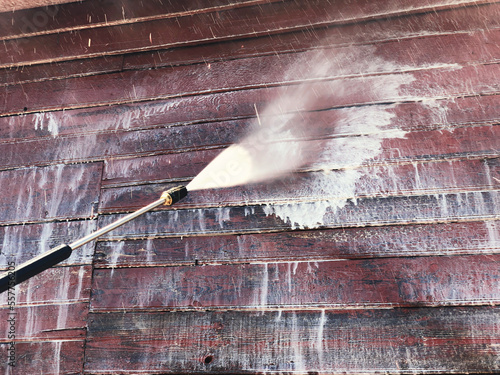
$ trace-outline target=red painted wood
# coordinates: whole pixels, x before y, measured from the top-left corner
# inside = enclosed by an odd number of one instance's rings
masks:
[[[36,341],[41,340],[45,341],[50,340],[81,340],[85,339],[87,322],[88,306],[88,301],[81,303],[70,303],[26,306],[19,306],[11,310],[7,308],[0,309],[0,316],[3,324],[13,317],[16,320],[15,329],[16,342]],[[7,343],[11,341],[6,331],[1,333],[0,340],[0,345]]]
[[[247,133],[250,121],[255,121],[255,105],[262,112],[267,105],[280,95],[280,88],[270,88],[203,95],[142,103],[127,104],[100,108],[91,108],[9,117],[0,117],[0,138],[11,140],[47,136],[52,138],[51,129],[57,129],[57,135],[63,135],[102,132],[115,132],[119,130],[138,130],[146,128],[162,128],[167,124],[178,125],[191,124],[190,127],[172,128],[170,135],[164,135],[172,140],[197,140],[190,145],[217,145],[230,143],[234,140],[224,141],[223,129],[231,125],[230,134],[239,136]],[[379,107],[394,115],[390,124],[384,129],[399,128],[405,130],[424,129],[435,127],[453,127],[457,125],[486,122],[496,124],[499,119],[499,102],[496,95],[489,96],[443,99],[422,103],[399,103],[393,107],[389,106]],[[348,117],[352,110],[339,108],[334,111],[329,111],[303,114],[310,121],[327,127]],[[214,133],[222,140],[218,143],[202,143],[204,139],[210,139],[210,132],[206,131],[198,137],[197,134],[208,127],[212,128]],[[252,120],[245,120],[232,123],[214,124],[204,124],[213,120],[232,119],[240,117],[252,117]],[[445,116],[437,109],[447,108]],[[183,134],[184,129],[189,132]]]
[[[52,248],[64,243],[70,243],[96,230],[96,220],[91,221],[52,222],[40,224],[20,225],[0,226],[0,242],[2,245],[0,253],[0,270],[7,269],[7,263],[13,261],[18,265]],[[59,264],[63,265],[86,264],[91,264],[94,247],[92,242],[74,251],[71,257]]]
[[[264,264],[167,267],[124,268],[95,270],[93,280],[93,293],[91,305],[93,311],[110,311],[135,309],[190,308],[223,308],[238,309],[253,308],[260,309],[284,307],[320,307],[329,308],[341,306],[345,308],[360,307],[433,306],[475,304],[498,304],[500,300],[500,291],[498,262],[500,254],[463,256],[371,259],[327,262],[271,263]],[[474,279],[474,285],[469,284]]]
[[[172,266],[221,263],[244,263],[252,261],[266,262],[281,261],[309,261],[382,257],[445,255],[491,253],[500,253],[500,243],[496,235],[500,228],[498,221],[484,222],[438,223],[430,225],[411,225],[302,231],[211,236],[139,239],[122,242],[98,242],[96,247],[95,266],[99,268],[139,266]]]
[[[180,373],[209,372],[213,373],[268,372],[317,372],[321,373],[404,372],[432,373],[436,371],[449,372],[486,372],[498,370],[499,311],[497,307],[469,307],[465,308],[436,308],[368,310],[242,312],[193,312],[159,313],[137,312],[102,314],[92,314],[86,353],[87,363],[85,371],[101,373]],[[133,361],[125,361],[120,358],[133,358]],[[213,361],[204,362],[210,356]]]
[[[42,168],[27,168],[0,172],[0,190],[2,194],[0,198],[0,209],[2,213],[0,223],[4,224],[9,223],[34,222],[48,220],[56,218],[63,219],[90,218],[94,211],[94,203],[98,200],[102,167],[101,163],[88,163],[90,164],[59,165]],[[8,157],[13,154],[8,153],[3,156]]]
[[[167,8],[160,0],[149,1],[145,3],[140,3],[121,0],[119,1],[102,1],[90,3],[75,3],[52,6],[27,9],[7,14],[0,15],[4,21],[0,23],[0,39],[26,38],[33,35],[58,33],[62,31],[75,30],[108,26],[112,25],[133,23],[145,20],[171,18],[189,14],[203,13],[209,11],[229,9],[248,4],[260,3],[259,1],[229,0],[220,0],[216,3],[206,0],[198,0],[186,2],[177,0],[169,1]]]
[[[498,191],[493,191],[484,191],[413,196],[396,196],[380,198],[360,198],[353,202],[349,200],[328,202],[316,201],[277,203],[269,205],[256,205],[191,209],[181,209],[180,203],[173,209],[155,211],[138,218],[102,238],[119,240],[124,239],[169,236],[206,235],[235,233],[239,234],[278,231],[301,228],[302,226],[325,228],[354,227],[389,225],[465,221],[498,218],[496,208],[499,203]],[[122,215],[110,215],[99,217],[99,226],[104,226],[117,219]],[[297,210],[301,215],[293,215]],[[245,196],[244,190],[241,197]],[[223,190],[219,191],[223,196]],[[292,216],[292,222],[288,217]],[[337,208],[339,203],[341,208]]]
[[[500,8],[497,2],[480,6],[445,9],[438,12],[428,12],[413,14],[409,13],[396,18],[377,19],[376,22],[371,21],[341,24],[330,28],[319,28],[311,32],[298,31],[289,33],[248,38],[242,40],[230,41],[140,53],[124,55],[124,68],[129,69],[140,69],[181,64],[203,63],[221,60],[280,53],[294,53],[315,47],[326,46],[346,47],[355,45],[359,48],[368,43],[373,43],[376,48],[383,51],[385,42],[398,40],[405,46],[404,38],[423,38],[413,42],[433,44],[434,37],[440,39],[439,34],[447,34],[450,46],[462,39],[467,46],[465,50],[463,45],[433,58],[445,60],[452,56],[460,61],[483,42],[482,37],[474,34],[476,30],[487,35],[499,26]],[[450,47],[439,43],[436,50],[425,48],[430,55]],[[470,38],[479,38],[478,44],[466,42]],[[414,50],[411,52],[421,55],[421,51]],[[401,52],[393,51],[395,57]],[[487,48],[497,48],[490,45]],[[457,56],[459,50],[462,55]],[[450,59],[451,63],[457,62]]]
[[[0,154],[0,163],[5,167],[13,167],[63,162],[99,161],[105,158],[122,157],[136,158],[144,156],[225,146],[241,140],[247,133],[252,123],[250,120],[241,120],[180,127],[170,127],[148,130],[98,133],[65,137],[45,137],[33,142],[23,142],[5,143],[1,145],[5,153]],[[410,132],[403,138],[383,140],[382,151],[374,160],[379,162],[396,161],[406,161],[411,157],[417,160],[431,159],[438,155],[447,155],[453,157],[473,157],[495,155],[498,147],[497,136],[500,127],[488,125],[499,116],[493,112],[498,108],[493,99],[485,100],[483,107],[481,97],[472,112],[484,112],[478,108],[486,108],[487,113],[476,121],[486,121],[487,126],[449,128],[443,131],[443,117],[441,113],[433,114],[432,106],[425,108],[411,105],[405,109],[402,118],[396,118],[387,125],[382,125],[390,129],[403,123],[406,118],[412,116],[412,110],[417,108],[415,115],[417,124],[413,123],[406,124],[405,128],[429,129],[429,123],[425,124],[425,116],[429,116],[430,130]],[[161,181],[179,173],[168,163],[174,161],[183,165],[192,160],[199,160],[192,166],[188,165],[182,177],[187,178],[194,176],[203,167],[196,153],[179,156],[160,156],[147,159],[139,159],[130,165],[134,171],[134,164],[142,166],[156,164],[148,178]],[[310,167],[323,169],[339,165],[330,161],[330,156],[336,152],[343,138],[333,138],[320,143],[316,151],[324,150],[326,157],[318,157],[314,163],[310,163]],[[352,118],[352,110],[327,113],[324,118],[319,117],[320,121],[324,121],[324,126],[315,130],[336,136],[336,125],[344,119]],[[467,123],[473,117],[469,114],[460,115],[460,109],[456,107],[450,110],[450,118]],[[109,161],[108,167],[116,163],[121,174],[129,168],[129,163],[124,161]],[[205,158],[205,164],[212,160],[211,156],[216,155],[216,151],[208,151],[201,154]],[[371,106],[366,109],[367,120],[370,117]],[[117,178],[121,184],[127,177],[126,171],[124,178]],[[379,114],[387,114],[384,110],[377,107]],[[395,113],[401,113],[399,107],[395,107]],[[364,109],[360,109],[358,113],[362,117]],[[32,153],[33,147],[37,149],[37,153]],[[44,128],[51,123],[49,118]]]
[[[90,294],[92,272],[92,268],[89,264],[84,266],[58,267],[53,267],[19,284],[15,288],[16,302],[16,307],[23,308],[28,306],[44,304],[49,305],[62,306],[62,313],[67,306],[61,305],[67,304],[82,303],[88,301]],[[35,328],[40,317],[32,313],[36,310],[27,313],[31,320],[24,323]],[[7,301],[7,292],[0,294],[0,307],[5,308],[8,306]],[[52,317],[57,321],[57,316]],[[61,324],[65,321],[62,318]],[[39,324],[44,324],[41,320]]]
[[[288,1],[242,7],[243,1],[159,2],[128,4],[123,17],[120,2],[84,2],[58,7],[58,14],[46,24],[30,30],[30,37],[17,39],[24,18],[31,22],[41,9],[17,12],[7,29],[0,14],[0,66],[14,65],[14,69],[0,69],[2,92],[0,124],[0,245],[0,270],[10,258],[19,263],[54,245],[72,240],[158,198],[163,189],[191,179],[221,150],[242,138],[268,103],[297,88],[286,69],[301,56],[309,63],[316,46],[331,48],[332,68],[325,81],[309,85],[309,90],[333,92],[310,104],[299,102],[288,110],[308,110],[303,119],[316,128],[312,138],[327,136],[327,154],[306,167],[336,169],[328,175],[309,171],[273,183],[192,193],[176,206],[147,214],[99,240],[92,265],[93,243],[77,251],[66,264],[46,271],[15,289],[18,297],[20,373],[74,373],[170,373],[305,372],[332,373],[391,372],[433,373],[498,371],[498,308],[459,306],[498,304],[498,191],[499,55],[500,3],[491,1],[356,2]],[[365,132],[380,134],[396,129],[403,132],[380,143],[380,152],[349,162],[339,144]],[[360,172],[355,186],[341,185],[348,172]],[[0,320],[5,321],[6,304],[0,295]],[[0,337],[0,359],[6,355],[4,336]],[[355,125],[380,121],[377,129]],[[318,311],[335,306],[339,311]],[[389,306],[413,306],[385,310]],[[88,313],[88,308],[107,313]]]
[[[97,56],[105,54],[117,54],[145,50],[152,50],[190,44],[264,35],[333,24],[342,24],[355,21],[368,20],[417,12],[424,12],[442,8],[450,8],[449,1],[434,0],[424,4],[399,3],[395,4],[391,1],[344,3],[326,4],[319,0],[298,3],[294,1],[265,4],[220,12],[215,15],[210,13],[190,15],[173,19],[155,20],[145,23],[111,26],[104,28],[86,29],[49,35],[42,35],[22,40],[6,40],[0,47],[0,66],[13,66],[52,61],[58,61]],[[484,1],[465,2],[459,6],[492,2]],[[40,44],[46,47],[36,49]]]
[[[470,192],[498,188],[500,177],[500,158],[482,160],[449,160],[434,162],[394,164],[358,168],[359,178],[351,191],[341,192],[329,187],[341,184],[343,179],[349,178],[345,171],[333,171],[327,174],[321,172],[299,173],[287,178],[283,178],[276,181],[224,189],[222,192],[217,190],[195,191],[175,206],[183,208],[237,205],[241,202],[243,192],[245,204],[271,204],[276,202],[326,199],[350,193],[345,199],[370,196],[400,196],[426,194],[433,194]],[[173,179],[167,184],[130,186],[104,189],[101,194],[99,211],[105,213],[118,212],[137,209],[146,205],[165,190],[180,184],[185,184],[190,180],[189,176],[186,181],[173,182],[175,177],[180,178],[188,176],[174,176],[162,175]],[[142,182],[148,182],[146,172]],[[320,185],[324,188],[313,188]],[[139,163],[135,164],[139,170]],[[147,165],[141,166],[145,170]]]
[[[16,343],[16,354],[17,358],[15,370],[15,373],[28,374],[36,374],[41,373],[49,375],[68,374],[74,374],[83,372],[84,350],[84,340],[55,340],[53,341],[45,341],[23,342]],[[0,354],[1,358],[7,358],[8,354],[7,350],[8,348],[7,344],[0,344]],[[7,362],[2,363],[2,370],[7,371]]]
[[[90,59],[80,60],[74,60],[70,61],[19,67],[0,69],[0,86],[7,85],[20,85],[35,81],[39,82],[54,79],[66,79],[72,77],[82,77],[82,76],[116,72],[122,70],[123,60],[123,56],[107,56]]]
[[[142,71],[135,71],[44,82],[35,82],[22,85],[6,87],[6,98],[0,109],[6,114],[23,113],[24,109],[31,111],[81,107],[192,95],[270,86],[298,81],[316,74],[311,68],[302,68],[315,59],[316,50],[299,54],[268,56],[195,65]],[[458,96],[478,94],[492,94],[499,91],[492,78],[498,74],[498,65],[466,67],[459,65],[443,65],[440,58],[436,61],[433,57],[442,53],[430,54],[424,49],[409,45],[403,46],[404,53],[394,55],[402,61],[393,59],[394,50],[401,47],[393,44],[379,53],[368,47],[357,47],[343,54],[333,50],[324,51],[328,59],[334,62],[326,74],[320,75],[328,82],[311,84],[304,90],[315,90],[323,94],[318,103],[328,103],[326,107],[377,102],[398,101],[399,97],[410,100],[416,98]],[[62,93],[57,97],[40,95],[47,90]],[[381,73],[393,73],[401,70],[408,72],[400,76],[388,75],[377,76]],[[301,67],[299,74],[289,72],[294,63]],[[373,54],[373,60],[368,65],[363,62],[363,57]],[[498,60],[492,48],[485,53],[494,56],[488,60]],[[451,49],[456,50],[456,44],[447,42]],[[487,58],[484,53],[479,60]],[[251,73],[259,70],[258,76]],[[317,103],[308,104],[315,108]],[[401,92],[396,96],[398,87]],[[436,48],[431,44],[431,50]],[[472,50],[471,56],[475,58]]]
[[[340,46],[343,51],[346,45],[358,44],[357,48],[363,48],[359,43],[377,42],[374,47],[382,51],[388,48],[380,40],[399,40],[410,37],[466,30],[470,34],[448,36],[417,39],[413,43],[426,43],[425,49],[430,55],[435,51],[439,55],[432,58],[443,60],[453,63],[462,61],[473,52],[479,57],[484,55],[485,50],[476,48],[487,42],[490,49],[495,49],[496,44],[491,38],[495,35],[496,21],[500,16],[495,16],[500,10],[496,3],[475,7],[457,8],[428,13],[411,14],[397,18],[352,24],[348,24],[326,29],[318,29],[313,33],[295,32],[220,43],[162,50],[151,52],[120,56],[62,62],[58,63],[27,66],[21,68],[7,69],[0,76],[0,84],[24,83],[35,80],[42,80],[117,71],[123,59],[125,69],[134,69],[189,64],[270,54],[296,52],[320,46]],[[86,12],[68,10],[66,6],[51,10],[60,14],[52,20],[59,24],[71,18],[65,16],[74,13],[76,17],[86,15],[86,26],[93,4],[85,4]],[[39,29],[30,21],[35,15],[42,20],[42,9],[29,10],[11,15],[21,19],[21,23],[25,29]],[[102,14],[107,14],[108,21],[117,12],[102,10],[101,18],[96,14],[90,14],[91,21],[103,18]],[[148,2],[147,6],[134,10],[134,14],[140,11],[148,11],[151,6],[159,6],[154,2]],[[448,38],[452,43],[440,43],[434,48],[433,43],[441,38]],[[114,2],[107,4],[99,3],[101,7],[121,5]],[[412,53],[417,54],[420,49],[417,45],[412,48]],[[74,8],[82,8],[83,4],[78,3],[70,5]],[[397,56],[398,50],[392,51],[391,56]],[[484,57],[484,61],[491,59],[492,55]],[[125,12],[129,11],[128,7],[136,3],[125,6]],[[481,28],[480,34],[472,32]],[[461,47],[465,44],[469,47],[465,50]],[[9,31],[14,29],[9,22]],[[454,22],[443,22],[444,18]],[[189,2],[181,6],[190,6]],[[122,14],[120,9],[120,17],[123,22]],[[457,58],[456,62],[449,57]],[[106,61],[105,66],[100,61]]]

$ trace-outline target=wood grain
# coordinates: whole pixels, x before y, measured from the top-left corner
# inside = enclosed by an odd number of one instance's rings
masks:
[[[287,372],[354,373],[387,371],[393,373],[433,373],[437,371],[452,373],[475,373],[496,371],[500,368],[498,362],[499,313],[497,307],[469,307],[465,308],[435,308],[372,310],[243,312],[188,312],[166,313],[134,312],[103,314],[92,314],[92,323],[89,328],[86,371],[110,374],[117,371],[125,373],[204,373]],[[119,358],[132,358],[127,363]]]
[[[273,181],[252,184],[252,188],[239,186],[232,188],[225,188],[221,191],[211,189],[193,192],[176,206],[184,208],[237,205],[244,196],[245,204],[271,204],[276,202],[317,200],[338,198],[355,199],[362,197],[416,195],[425,194],[437,194],[453,192],[471,192],[500,187],[500,158],[482,159],[451,160],[389,164],[359,167],[349,172],[338,170],[323,172],[309,172],[299,173]],[[146,205],[164,191],[176,185],[184,184],[203,168],[195,163],[189,164],[193,159],[188,156],[186,169],[179,168],[182,164],[169,170],[172,174],[159,175],[170,181],[166,183],[110,188],[102,189],[99,211],[103,213],[111,213],[132,210]],[[150,183],[155,177],[159,179],[158,175],[148,180],[149,173],[154,173],[155,169],[147,170],[148,164],[129,163],[129,173],[133,174],[134,170],[143,169],[143,173],[138,172],[132,182]],[[358,179],[350,192],[343,192],[336,190],[330,186],[341,184],[343,180],[349,177],[348,173],[357,173]],[[182,175],[189,171],[189,166],[200,169],[192,175]],[[171,175],[180,170],[181,175]],[[311,185],[321,186],[325,188],[315,188]],[[161,164],[162,168],[169,164]],[[295,187],[291,191],[290,186]]]
[[[88,302],[90,294],[92,271],[91,265],[85,265],[83,266],[55,267],[50,268],[18,285],[15,287],[16,303],[16,307],[43,305],[51,305],[60,306],[62,314],[60,324],[64,322],[64,309],[73,304]],[[37,315],[32,315],[35,310],[29,315],[32,320],[24,322],[29,326],[37,326],[38,319],[44,319]],[[0,294],[0,307],[7,308],[7,293]]]
[[[170,175],[175,175],[182,165],[194,160],[193,166],[187,164],[183,178],[193,177],[216,155],[217,151],[171,156],[160,155],[174,152],[221,148],[241,140],[255,125],[250,119],[197,124],[184,127],[167,127],[133,131],[117,131],[56,137],[49,136],[37,139],[0,144],[5,153],[0,154],[0,162],[5,168],[53,163],[96,161],[113,159],[106,164],[111,168],[110,177],[105,176],[105,184],[114,183],[108,180],[118,172],[113,172],[112,165],[116,163],[118,171],[128,170],[128,161],[113,160],[118,157],[137,159],[130,163],[142,166],[156,164],[149,175],[151,180],[165,180]],[[351,109],[339,112],[335,111],[309,117],[311,124],[320,123],[315,131],[325,134],[326,140],[319,142],[316,152],[324,151],[307,168],[328,169],[333,166],[338,168],[338,163],[331,161],[331,156],[343,142],[343,137],[363,133],[349,133],[349,129],[337,130],[346,122],[362,128],[354,131],[362,132],[364,124],[370,118],[370,114],[376,113],[392,119],[385,124],[381,122],[380,130],[396,129],[407,117],[414,116],[417,120],[405,124],[402,130],[418,130],[397,138],[383,140],[382,151],[373,161],[380,162],[434,159],[436,155],[447,155],[451,157],[489,157],[497,155],[498,142],[496,141],[500,127],[489,125],[497,120],[498,97],[486,100],[482,97],[469,101],[475,103],[472,113],[480,112],[473,127],[463,126],[474,121],[469,113],[461,116],[459,107],[445,109],[441,112],[433,112],[431,105],[422,104],[401,107],[368,107],[355,112]],[[44,121],[44,133],[54,119],[47,117]],[[449,112],[450,128],[442,123],[447,120]],[[126,175],[116,181],[121,183],[128,179]],[[159,154],[158,158],[139,158]],[[171,167],[172,162],[178,163],[179,167]],[[392,116],[400,113],[401,118]],[[121,122],[114,117],[114,123]],[[132,182],[139,176],[132,177]],[[35,147],[39,152],[33,153]],[[485,126],[480,126],[484,120]],[[206,158],[203,162],[200,157]]]
[[[64,79],[78,77],[82,77],[88,75],[97,75],[121,71],[123,64],[123,56],[107,56],[81,60],[73,60],[62,62],[58,62],[19,67],[5,68],[0,70],[0,86],[13,85],[22,85],[31,82],[41,82],[54,79]]]
[[[222,93],[210,94],[141,103],[134,103],[98,108],[75,109],[63,111],[31,114],[11,117],[0,117],[0,139],[12,142],[41,137],[53,138],[56,130],[58,135],[70,135],[163,128],[167,125],[175,125],[178,129],[171,129],[172,134],[167,135],[173,140],[192,140],[201,141],[209,137],[210,133],[206,131],[197,138],[196,134],[211,126],[221,139],[220,144],[228,144],[224,140],[222,130],[227,126],[231,126],[230,132],[240,136],[248,132],[251,121],[255,121],[255,106],[261,112],[283,92],[279,88],[265,88]],[[445,99],[441,98],[407,103],[398,103],[392,106],[380,105],[381,109],[393,115],[392,120],[384,129],[399,128],[406,131],[415,129],[452,128],[458,125],[486,122],[494,124],[498,122],[498,95],[476,96]],[[344,109],[334,105],[335,111],[304,113],[305,119],[323,128],[348,119],[352,109]],[[235,122],[219,124],[211,122],[229,120]],[[331,108],[331,104],[326,107],[317,106],[316,110]],[[368,107],[358,109],[362,112],[370,110]],[[190,124],[188,128],[177,126]],[[233,121],[243,117],[243,121]],[[201,146],[205,143],[195,143]],[[183,133],[184,128],[188,133]]]
[[[57,218],[62,219],[90,218],[94,210],[94,204],[98,200],[102,167],[101,163],[88,163],[90,164],[58,165],[41,168],[26,168],[14,170],[8,170],[0,172],[0,189],[3,193],[0,197],[0,208],[3,212],[0,223],[4,224],[11,223],[46,221]],[[7,157],[13,154],[2,154]],[[31,153],[35,154],[31,148]]]
[[[92,311],[126,311],[132,309],[211,309],[216,308],[229,309],[304,308],[310,307],[333,308],[353,308],[357,307],[376,308],[408,306],[481,305],[494,305],[500,302],[498,263],[500,255],[484,255],[373,259],[340,261],[254,264],[233,265],[127,268],[94,270]],[[470,286],[470,280],[474,280],[474,287]]]
[[[172,18],[185,15],[217,11],[251,5],[258,4],[259,0],[219,0],[216,4],[206,0],[198,0],[188,2],[175,0],[169,2],[167,10],[161,0],[155,0],[142,4],[120,0],[111,2],[101,1],[89,4],[73,3],[54,6],[33,8],[2,15],[3,20],[0,24],[0,40],[6,39],[25,38],[36,35],[58,33],[66,31],[135,23],[150,20]]]
[[[17,357],[15,371],[20,373],[29,374],[43,373],[48,375],[69,374],[81,373],[83,371],[84,349],[84,340],[50,340],[48,341],[20,342],[15,344]],[[8,358],[7,344],[0,344],[0,354],[1,358]],[[7,372],[7,362],[3,368]]]
[[[376,49],[382,51],[386,49],[385,43],[398,42],[402,46],[409,44],[404,39],[415,38],[411,43],[432,45],[436,41],[446,39],[447,43],[437,45],[437,49],[425,48],[431,57],[456,63],[448,57],[453,57],[460,61],[468,57],[469,53],[483,43],[480,33],[485,33],[486,38],[500,26],[498,22],[500,9],[497,2],[479,6],[442,9],[435,12],[409,13],[396,17],[342,24],[331,27],[314,29],[314,32],[300,31],[249,38],[239,40],[173,48],[151,52],[128,54],[124,56],[124,69],[142,69],[146,68],[189,64],[264,55],[294,53],[313,48],[324,47],[335,47],[341,51],[354,46],[358,48],[368,45],[374,45]],[[436,52],[445,49],[459,41],[465,42],[454,51],[450,50],[440,56],[432,56]],[[478,38],[478,44],[466,42]],[[422,57],[417,48],[411,51]],[[462,56],[457,56],[457,49],[461,51]],[[394,50],[394,55],[398,56],[398,51]],[[403,47],[399,53],[406,51]],[[468,48],[462,48],[465,44]]]
[[[90,59],[50,63],[3,69],[0,75],[0,84],[17,84],[38,81],[111,72],[121,69],[122,63],[124,69],[142,69],[146,68],[211,62],[215,61],[280,53],[294,53],[321,46],[340,47],[344,51],[346,46],[372,44],[376,49],[385,50],[384,42],[392,40],[402,41],[407,38],[418,37],[425,44],[425,38],[430,38],[427,50],[431,56],[433,51],[443,51],[436,59],[456,62],[446,58],[451,55],[461,61],[473,51],[481,57],[485,51],[476,47],[488,42],[491,48],[495,48],[495,43],[490,41],[498,25],[496,20],[500,19],[500,9],[496,3],[472,7],[444,9],[437,12],[409,14],[396,18],[380,19],[375,22],[368,21],[315,29],[314,33],[302,31],[248,38],[241,40],[186,46],[151,52],[101,57]],[[77,12],[60,7],[52,11],[62,14],[75,13],[70,18],[87,16],[84,27],[105,16],[111,25],[110,18],[117,12],[109,12],[103,9],[100,17],[92,13],[93,4],[85,4],[86,12]],[[43,17],[39,8],[25,15],[16,14],[22,25],[34,17]],[[431,48],[434,41],[439,39],[449,39],[446,43],[437,45],[436,49]],[[148,5],[133,11],[140,12],[158,4],[148,1]],[[59,24],[67,20],[64,15],[52,19]],[[120,5],[116,2],[107,4],[103,3],[98,5],[102,7]],[[127,22],[131,19],[123,19],[121,9],[119,22]],[[445,35],[456,31],[468,33],[464,34]],[[456,44],[457,48],[444,51],[448,47]],[[42,30],[32,24],[27,28]],[[412,53],[418,53],[418,48],[414,48]],[[72,6],[83,8],[80,3]],[[127,4],[126,13],[132,4]],[[443,23],[444,19],[454,21]],[[9,30],[14,30],[9,22]],[[192,5],[183,3],[182,7]],[[456,51],[462,51],[457,57]],[[467,49],[460,48],[467,44]],[[397,55],[397,49],[392,55]]]
[[[64,243],[70,243],[96,230],[97,220],[86,220],[84,221],[58,222],[53,222],[36,224],[0,226],[0,243],[2,244],[0,252],[0,270],[5,270],[7,267],[7,262],[14,262],[18,265],[52,248]],[[93,259],[94,243],[89,243],[74,251],[68,259],[59,264],[63,265],[91,264]]]
[[[330,65],[327,72],[319,76],[327,82],[313,84],[307,89],[320,91],[324,97],[317,102],[333,102],[336,106],[380,102],[398,101],[395,97],[396,91],[381,88],[397,84],[402,85],[400,95],[404,99],[410,100],[414,98],[458,96],[477,94],[492,94],[498,92],[498,86],[492,78],[498,74],[498,65],[463,67],[458,63],[447,65],[431,58],[441,54],[428,54],[426,49],[414,49],[410,46],[402,46],[405,52],[396,56],[403,61],[388,59],[369,48],[358,47],[344,53],[331,50],[319,55],[317,51],[311,51],[289,55],[255,57],[251,59],[241,59],[188,66],[169,67],[142,71],[129,71],[100,75],[30,83],[5,87],[5,99],[0,109],[3,114],[16,114],[41,110],[55,110],[157,99],[273,86],[302,81],[318,75],[313,68],[307,68],[306,62],[315,61]],[[369,53],[374,55],[370,65],[364,64],[361,58]],[[47,97],[40,94],[48,90],[60,95]],[[493,49],[489,49],[487,53],[493,55],[489,60],[498,60]],[[407,73],[396,76],[389,74],[402,70]],[[425,58],[419,66],[419,54],[425,54]],[[410,63],[413,59],[417,62],[416,66]],[[300,74],[296,71],[301,65]],[[251,72],[260,71],[258,75]]]
[[[370,1],[218,0],[128,2],[123,0],[83,2],[0,14],[0,272],[11,261],[21,263],[61,243],[71,242],[157,199],[164,189],[190,181],[218,154],[256,129],[259,121],[275,121],[299,111],[295,119],[311,130],[302,136],[317,153],[294,174],[270,182],[222,189],[193,191],[177,205],[152,211],[74,252],[70,259],[15,287],[17,368],[13,373],[1,362],[0,373],[46,374],[291,373],[492,373],[500,371],[499,276],[500,99],[500,2],[485,0]],[[5,295],[0,295],[0,320],[6,323],[10,312]],[[0,358],[7,358],[8,339],[5,328],[0,336]]]
[[[155,211],[138,218],[123,227],[117,229],[103,238],[118,240],[132,238],[140,238],[168,236],[208,235],[233,233],[237,234],[278,231],[301,228],[306,226],[322,228],[357,227],[417,223],[428,223],[490,219],[499,218],[496,209],[499,203],[498,191],[485,191],[400,197],[359,198],[354,202],[349,200],[329,203],[320,201],[277,203],[269,206],[261,205],[190,209],[176,209]],[[123,215],[107,215],[99,217],[99,226],[105,226]],[[301,225],[304,215],[314,215],[314,219],[310,219]],[[298,210],[303,213],[301,218],[292,215]]]
[[[59,61],[166,48],[182,45],[202,43],[263,35],[330,25],[401,15],[417,12],[427,12],[450,7],[449,1],[440,0],[429,1],[425,4],[400,3],[396,5],[390,1],[371,2],[367,1],[359,1],[355,3],[336,3],[327,5],[319,0],[304,2],[289,1],[259,4],[255,6],[223,11],[216,13],[205,13],[129,24],[62,32],[56,34],[40,35],[25,39],[4,40],[0,47],[0,66],[5,67]],[[492,2],[483,0],[481,1],[461,1],[454,6],[460,7]],[[35,48],[42,45],[46,48]]]
[[[14,311],[7,308],[0,309],[0,317],[4,323],[15,316],[15,333],[17,342],[26,342],[54,340],[82,340],[86,337],[86,332],[88,308],[88,301],[77,303],[69,303],[65,302],[61,304],[52,304],[25,306],[15,307]],[[0,345],[11,341],[6,333],[2,333],[0,340]]]
[[[105,241],[98,242],[96,248],[95,267],[102,268],[135,266],[139,267],[220,264],[258,262],[309,261],[387,257],[474,254],[492,254],[500,252],[500,242],[497,235],[500,228],[500,224],[497,220],[454,223],[438,223],[430,225],[411,225],[295,231],[288,232],[189,237],[157,238],[140,239],[121,242]]]

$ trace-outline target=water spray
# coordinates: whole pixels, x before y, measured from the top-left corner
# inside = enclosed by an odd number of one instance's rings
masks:
[[[129,214],[110,224],[88,235],[69,244],[62,244],[22,264],[13,270],[7,271],[0,275],[0,293],[1,293],[59,263],[70,257],[72,251],[119,227],[145,213],[163,205],[168,206],[175,204],[187,196],[188,191],[185,186],[178,186],[165,191],[158,200],[134,212]]]
[[[164,192],[158,200],[72,243],[58,246],[26,262],[12,270],[7,271],[0,275],[0,293],[30,278],[70,257],[72,251],[149,211],[162,205],[172,205],[186,197],[189,191],[232,187],[267,181],[278,178],[295,171],[312,160],[316,159],[321,151],[321,144],[307,141],[321,139],[322,135],[313,124],[307,123],[302,114],[305,111],[315,110],[315,103],[321,95],[308,84],[308,80],[323,77],[332,67],[332,61],[320,51],[314,56],[307,55],[304,61],[300,61],[286,74],[299,80],[303,79],[305,83],[283,88],[280,94],[260,115],[255,104],[256,119],[253,124],[253,129],[247,137],[226,149],[211,162],[186,186],[179,186]],[[309,66],[309,70],[304,75],[304,66]]]

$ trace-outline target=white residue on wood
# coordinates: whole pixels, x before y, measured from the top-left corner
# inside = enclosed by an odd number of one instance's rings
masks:
[[[58,136],[59,132],[59,124],[57,118],[52,113],[48,112],[42,112],[34,114],[34,122],[35,130],[44,130],[45,127],[49,133],[54,137]]]
[[[52,360],[53,368],[53,373],[56,375],[60,374],[61,351],[63,341],[61,340],[57,340],[53,342],[51,342],[55,345],[54,352],[54,356]]]
[[[222,228],[224,227],[224,222],[226,222],[230,221],[230,208],[228,207],[219,207],[215,213],[216,217],[216,220],[219,224],[221,229]]]
[[[305,197],[315,197],[314,201],[306,201],[297,203],[268,205],[264,209],[265,215],[275,215],[294,228],[317,228],[322,226],[324,218],[327,213],[334,213],[345,206],[349,200],[356,201],[357,193],[357,185],[366,174],[366,169],[358,168],[375,159],[382,152],[384,140],[392,138],[404,138],[406,133],[399,129],[390,129],[390,125],[395,114],[390,111],[391,106],[375,105],[371,104],[361,108],[343,109],[343,120],[334,125],[334,131],[333,138],[325,142],[323,149],[314,167],[322,169],[328,174],[328,179],[321,176],[316,177],[297,195]],[[380,77],[375,86],[369,79],[365,83],[365,91],[373,97],[375,103],[379,97],[388,97],[399,98],[401,86],[411,83],[414,79],[411,74],[398,75],[390,74]],[[376,65],[384,65],[383,70],[392,63],[370,56],[364,56],[360,72],[366,69],[366,62]],[[358,64],[355,60],[350,64]],[[314,95],[321,96],[320,92]],[[377,70],[376,66],[371,68]]]
[[[124,241],[120,241],[113,246],[113,251],[110,257],[109,264],[112,268],[111,272],[110,277],[113,277],[114,271],[118,263],[118,261],[119,257],[123,255],[123,250],[125,243]]]
[[[498,250],[500,247],[500,229],[498,223],[498,221],[486,221],[485,224],[487,229],[488,237],[488,247],[493,250]]]
[[[315,345],[318,356],[320,367],[322,367],[321,365],[323,361],[324,345],[324,328],[327,322],[326,314],[324,308],[321,312],[318,323],[316,342]]]

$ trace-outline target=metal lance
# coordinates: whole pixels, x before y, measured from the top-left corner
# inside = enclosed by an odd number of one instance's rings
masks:
[[[182,199],[187,196],[188,191],[185,186],[178,186],[164,192],[158,200],[88,235],[69,244],[62,244],[22,264],[14,269],[7,271],[0,275],[0,293],[1,293],[55,265],[70,257],[72,251],[86,244],[136,218],[141,215],[161,205],[173,205]]]

